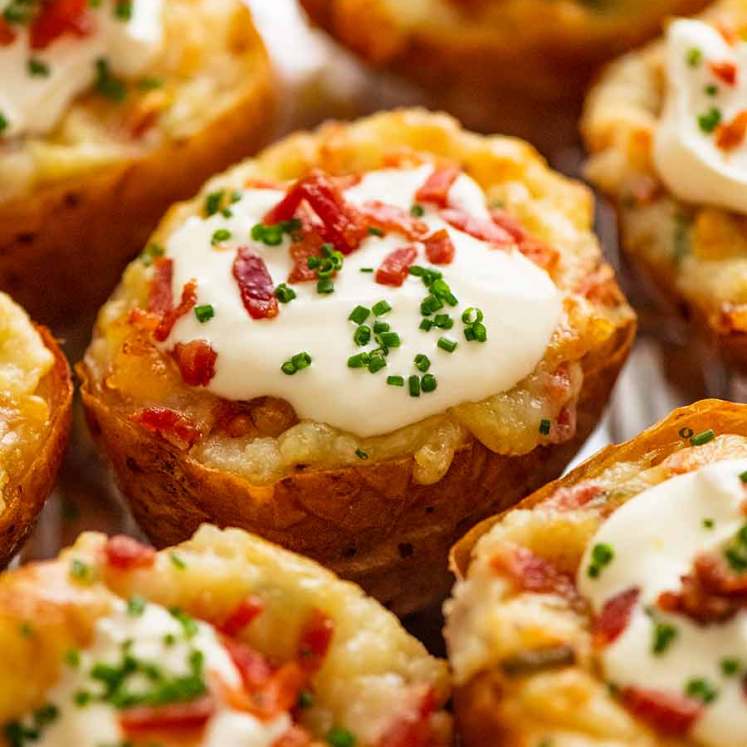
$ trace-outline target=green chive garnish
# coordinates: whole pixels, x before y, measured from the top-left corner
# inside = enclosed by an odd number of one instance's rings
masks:
[[[598,578],[601,573],[602,569],[609,565],[614,559],[614,551],[611,545],[604,543],[599,543],[593,546],[591,554],[591,562],[588,569],[588,575],[592,578]]]
[[[383,351],[376,350],[369,354],[368,369],[370,373],[375,373],[387,366],[386,359]]]
[[[370,357],[368,353],[363,352],[352,356],[348,358],[347,362],[348,368],[363,368],[367,366],[369,361],[369,357]]]
[[[677,629],[672,625],[664,623],[655,623],[653,632],[652,651],[655,655],[662,655],[666,650],[674,641],[678,633]]]
[[[230,239],[232,235],[228,229],[222,228],[224,229],[218,229],[212,234],[211,241],[211,245],[215,246],[221,243]]]
[[[384,237],[384,233],[380,228],[374,227],[369,227],[368,230],[369,235],[380,237]]]
[[[355,747],[356,743],[356,738],[351,732],[343,728],[335,727],[328,732],[326,736],[326,740],[330,747]]]
[[[702,60],[702,51],[697,48],[692,48],[687,51],[686,60],[687,64],[691,67],[697,67]]]
[[[421,379],[420,384],[422,391],[427,393],[435,391],[437,387],[437,380],[435,376],[430,373],[426,373]]]
[[[353,338],[355,344],[360,347],[367,345],[370,341],[371,337],[371,328],[366,325],[362,325],[357,327],[354,333]]]
[[[359,459],[364,460],[368,459],[368,453],[362,449],[358,448],[357,450],[356,448],[355,454]]]
[[[334,292],[334,284],[333,280],[329,277],[321,277],[317,282],[316,289],[317,293],[326,295]]]
[[[401,342],[399,335],[395,332],[382,332],[378,337],[381,345],[387,348],[396,348],[400,346]]]
[[[350,314],[347,319],[357,324],[361,324],[366,321],[371,312],[370,309],[360,305],[357,305]]]
[[[214,307],[209,304],[205,304],[194,307],[194,312],[197,319],[200,323],[204,323],[210,320],[214,315]]]
[[[275,297],[282,303],[288,303],[297,297],[296,291],[285,283],[282,283],[276,287],[275,292]]]
[[[408,378],[408,387],[410,396],[415,397],[420,397],[421,386],[419,376],[413,375]]]
[[[454,323],[453,319],[447,314],[436,314],[433,319],[433,325],[441,329],[450,329],[453,327]]]
[[[708,111],[698,116],[698,124],[700,128],[704,133],[709,134],[713,132],[720,123],[722,118],[721,111],[715,107],[711,107]]]
[[[414,363],[415,367],[420,371],[425,373],[429,370],[431,363],[430,359],[426,355],[422,354],[415,355]]]
[[[739,476],[741,482],[747,484],[747,471],[743,471]]]
[[[388,385],[392,386],[403,387],[405,383],[404,377],[397,375],[393,376],[388,376],[386,382]]]
[[[29,74],[34,77],[48,77],[50,73],[50,69],[48,64],[37,58],[30,58],[27,65]]]
[[[417,217],[422,217],[425,212],[424,208],[419,204],[416,203],[411,206],[410,212],[412,216]]]
[[[449,353],[453,353],[456,348],[457,348],[458,344],[457,342],[447,337],[442,337],[438,338],[437,345],[440,349],[444,350]]]
[[[723,674],[728,677],[733,676],[739,672],[740,668],[740,661],[736,658],[728,657],[721,660],[720,667]]]
[[[173,552],[168,555],[173,566],[179,570],[184,570],[188,566],[182,557],[176,553]]]
[[[127,603],[127,614],[132,617],[140,617],[144,613],[147,602],[143,597],[137,595],[130,598]]]
[[[543,419],[540,421],[539,430],[540,434],[545,435],[549,435],[551,428],[551,421],[548,419]]]
[[[718,696],[718,690],[704,678],[696,678],[689,681],[685,687],[685,694],[690,697],[700,700],[705,704],[711,704]]]
[[[702,524],[705,529],[713,529],[715,525],[714,519],[710,518],[705,518],[702,520]]]
[[[382,300],[373,305],[372,310],[375,316],[381,316],[391,311],[392,309],[391,305],[385,300]]]
[[[434,322],[429,319],[423,318],[419,326],[420,329],[426,331],[430,331],[433,326],[434,326]]]
[[[698,446],[703,445],[713,440],[716,436],[715,432],[711,429],[702,432],[691,437],[690,441],[693,446]]]
[[[141,261],[145,266],[149,266],[153,263],[155,259],[162,257],[165,253],[164,247],[155,243],[150,243],[143,251],[140,256]]]

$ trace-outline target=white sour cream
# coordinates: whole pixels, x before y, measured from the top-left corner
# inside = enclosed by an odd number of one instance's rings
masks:
[[[747,469],[747,459],[718,462],[694,472],[675,477],[637,495],[616,511],[601,527],[590,543],[579,570],[577,581],[579,590],[590,602],[595,613],[599,613],[606,602],[621,592],[637,587],[640,593],[625,631],[599,654],[606,679],[621,687],[634,686],[683,695],[688,681],[703,678],[717,689],[718,695],[694,724],[691,735],[698,743],[710,747],[743,747],[747,742],[747,709],[741,679],[747,665],[747,611],[741,611],[728,622],[699,625],[684,615],[664,613],[655,605],[660,592],[681,590],[681,576],[692,572],[695,556],[705,552],[721,552],[747,520],[742,509],[747,491],[739,476]],[[614,558],[595,579],[588,575],[592,548],[601,542],[613,548]],[[657,655],[651,650],[656,622],[674,625],[677,635],[663,652]],[[741,662],[742,672],[727,677],[721,670],[721,660],[735,658]],[[647,606],[655,609],[653,617],[646,613]]]
[[[92,700],[82,708],[75,704],[76,692],[101,692],[102,685],[90,677],[91,668],[98,663],[116,665],[121,661],[123,644],[131,640],[130,651],[139,660],[155,663],[161,670],[173,676],[189,674],[189,654],[196,649],[203,653],[206,682],[216,673],[229,686],[239,687],[241,683],[239,675],[226,650],[220,643],[213,628],[196,620],[197,632],[187,641],[181,623],[165,609],[155,604],[148,604],[140,617],[129,616],[123,603],[119,603],[113,613],[97,622],[93,645],[79,653],[79,664],[74,667],[67,665],[59,681],[47,695],[47,702],[58,709],[58,717],[43,729],[39,740],[34,743],[40,747],[100,747],[105,744],[118,745],[125,738],[118,721],[120,712],[110,705]],[[292,725],[289,716],[283,715],[269,722],[262,722],[245,712],[232,711],[225,705],[220,706],[208,723],[200,747],[269,747]],[[168,635],[173,636],[175,643],[167,646],[164,639]],[[147,689],[147,682],[143,679],[140,684]]]
[[[163,0],[132,0],[130,20],[119,20],[115,14],[115,0],[102,0],[101,6],[88,8],[92,29],[91,33],[81,37],[66,32],[43,50],[30,49],[28,27],[21,25],[9,26],[17,35],[14,42],[6,46],[0,45],[0,112],[7,122],[0,137],[42,135],[53,129],[73,100],[91,87],[97,78],[96,61],[103,58],[107,61],[112,75],[124,78],[134,78],[145,73],[162,47],[163,26],[161,17]],[[31,59],[46,66],[48,74],[31,75],[29,65]],[[0,0],[0,12],[11,3]]]
[[[174,260],[173,294],[176,299],[189,279],[198,279],[198,305],[212,304],[216,315],[204,324],[192,313],[179,319],[164,349],[196,339],[206,339],[217,353],[216,372],[207,389],[229,400],[247,400],[268,394],[289,401],[301,419],[310,419],[365,437],[388,433],[459,404],[478,401],[510,388],[533,370],[542,357],[561,314],[561,295],[549,276],[518,251],[503,251],[447,225],[435,210],[427,209],[422,219],[432,229],[447,229],[456,249],[453,263],[438,267],[460,304],[442,309],[454,319],[453,329],[422,331],[420,304],[428,293],[419,277],[409,276],[399,289],[380,284],[360,268],[378,268],[389,253],[412,242],[395,233],[365,238],[359,249],[346,257],[332,295],[319,295],[313,281],[293,285],[298,298],[281,306],[277,318],[252,321],[243,305],[231,270],[237,247],[246,245],[263,258],[275,285],[285,282],[292,265],[287,237],[281,246],[272,247],[250,240],[251,230],[285,193],[267,189],[250,189],[231,208],[233,216],[191,217],[169,237],[165,250]],[[387,367],[374,374],[347,366],[348,357],[377,346],[357,347],[353,342],[354,325],[347,317],[358,304],[369,308],[385,299],[393,310],[380,318],[399,334],[402,346],[390,350]],[[409,211],[432,166],[409,169],[389,169],[367,173],[359,183],[345,192],[346,199],[356,206],[375,199]],[[478,217],[488,217],[484,193],[470,177],[462,174],[450,189],[450,203]],[[420,353],[431,359],[430,373],[437,378],[437,390],[412,397],[406,387],[387,386],[386,377],[419,375],[412,361]],[[482,309],[488,338],[485,344],[465,341],[461,313],[470,306]],[[301,351],[311,354],[312,365],[290,377],[280,372],[282,363]],[[211,248],[211,237],[218,228],[230,229],[232,237],[221,249]],[[436,346],[441,335],[459,342],[453,354]],[[414,264],[431,266],[421,248]]]
[[[654,160],[658,174],[673,194],[688,202],[713,205],[747,214],[747,138],[736,148],[725,150],[717,145],[717,122],[731,123],[738,114],[747,110],[747,43],[739,39],[732,47],[715,28],[701,21],[677,20],[670,24],[667,35],[666,60],[667,93],[663,114],[655,135]],[[712,65],[735,65],[737,73],[735,85],[730,85],[715,73]]]

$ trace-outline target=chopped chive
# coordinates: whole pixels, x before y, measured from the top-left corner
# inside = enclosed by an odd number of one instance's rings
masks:
[[[705,86],[704,91],[708,96],[716,96],[718,93],[718,88],[715,84],[710,84]]]
[[[702,524],[705,529],[713,529],[715,525],[715,521],[711,518],[705,518],[702,520]]]
[[[693,698],[700,700],[705,704],[711,704],[718,696],[718,690],[704,678],[695,678],[688,681],[685,687],[685,694]]]
[[[80,664],[80,652],[76,649],[69,649],[64,655],[64,660],[65,664],[71,668],[77,668]]]
[[[598,543],[593,546],[591,553],[591,562],[588,569],[588,575],[592,578],[598,578],[601,573],[602,569],[609,565],[614,559],[614,551],[611,545],[604,543]]]
[[[385,347],[390,348],[396,348],[401,346],[401,340],[398,333],[394,332],[382,332],[379,336],[380,344]]]
[[[380,334],[384,332],[388,332],[390,329],[390,325],[389,323],[376,320],[373,326],[373,330],[375,334]]]
[[[144,613],[147,602],[143,597],[136,595],[127,600],[127,614],[132,617],[140,617]]]
[[[40,59],[31,57],[28,61],[27,65],[29,74],[34,77],[48,77],[50,73],[49,65]]]
[[[360,272],[365,273],[372,273],[374,272],[374,268],[370,267],[363,267],[359,269]]]
[[[544,418],[540,421],[539,430],[540,434],[545,435],[549,435],[551,428],[551,420]]]
[[[296,373],[296,369],[292,362],[289,360],[284,362],[281,366],[281,370],[284,374],[289,375],[293,375]]]
[[[318,280],[316,287],[317,293],[326,295],[334,292],[334,283],[332,279],[328,277],[323,277]]]
[[[711,429],[702,432],[691,437],[690,441],[693,446],[698,446],[703,445],[713,440],[716,436],[715,432]]]
[[[96,77],[94,87],[97,92],[104,97],[116,102],[121,102],[127,97],[127,91],[123,82],[114,76],[111,72],[109,64],[106,58],[99,58],[95,61]]]
[[[303,709],[307,709],[313,706],[314,702],[314,697],[313,693],[308,690],[302,690],[299,694],[298,698],[297,703],[298,708]]]
[[[437,345],[440,349],[444,350],[449,353],[453,353],[456,348],[457,348],[458,344],[457,342],[447,337],[443,336],[437,340]]]
[[[332,747],[355,747],[356,743],[356,737],[348,730],[343,728],[335,727],[326,734],[326,742]]]
[[[387,365],[385,356],[383,352],[384,351],[376,350],[369,354],[368,369],[370,373],[376,373]]]
[[[210,304],[195,306],[194,310],[195,316],[200,323],[204,323],[208,321],[214,317],[214,307]]]
[[[386,300],[382,300],[373,305],[372,310],[375,316],[381,316],[387,313],[392,310],[391,306]]]
[[[373,236],[382,237],[385,235],[383,231],[379,228],[372,226],[368,228],[368,234]]]
[[[268,246],[277,246],[281,244],[283,240],[283,231],[280,224],[275,224],[267,225],[259,223],[252,227],[250,235],[253,240],[259,242],[263,243]]]
[[[699,127],[704,133],[709,134],[713,132],[720,123],[722,118],[721,111],[715,107],[711,107],[708,111],[699,115],[697,119]]]
[[[483,312],[478,308],[472,307],[468,307],[463,313],[461,318],[464,323],[469,325],[473,325],[478,322],[482,322],[484,317]]]
[[[430,359],[426,355],[422,354],[415,355],[414,363],[415,367],[420,371],[424,373],[428,371],[430,367],[431,363]]]
[[[0,134],[8,128],[10,123],[9,122],[7,118],[0,111]]]
[[[404,377],[402,376],[397,375],[393,376],[387,376],[386,383],[391,386],[403,387],[405,382]]]
[[[421,379],[420,383],[422,391],[427,393],[435,391],[437,387],[437,380],[435,376],[430,373],[426,373]]]
[[[350,314],[348,320],[353,322],[357,324],[361,324],[366,321],[371,312],[369,309],[361,305],[357,305]]]
[[[740,668],[740,661],[736,658],[728,657],[721,660],[720,664],[720,668],[723,674],[728,677],[733,676],[739,672]]]
[[[419,377],[417,375],[413,375],[408,378],[408,385],[409,393],[411,397],[420,397],[421,386]]]
[[[697,67],[702,60],[702,51],[697,48],[690,48],[686,54],[686,60],[687,64],[691,67]]]
[[[355,450],[355,454],[359,459],[364,460],[368,459],[369,456],[367,452],[359,448]]]
[[[747,471],[743,471],[739,476],[741,482],[747,484]]]
[[[163,79],[154,76],[150,76],[142,79],[137,83],[137,88],[142,91],[150,91],[155,90],[162,87],[164,83]]]
[[[474,341],[484,343],[487,339],[487,331],[485,325],[479,322],[476,322],[470,326],[465,327],[464,332],[465,339],[468,341]]]
[[[433,325],[441,329],[450,329],[453,327],[454,323],[453,319],[447,314],[435,314],[433,321]]]
[[[299,371],[309,367],[312,363],[312,359],[308,352],[301,352],[292,356],[290,360],[294,367],[296,371]]]
[[[221,243],[230,239],[232,235],[228,229],[222,228],[224,229],[218,229],[213,232],[211,239],[211,245],[215,246]]]
[[[93,579],[93,570],[90,565],[78,559],[73,559],[70,566],[70,576],[77,581],[84,583],[90,583]]]
[[[22,622],[19,627],[19,632],[22,638],[28,638],[32,637],[34,632],[33,628],[29,622]]]
[[[423,316],[427,316],[443,308],[443,303],[440,299],[430,293],[421,303],[420,308],[421,313]]]
[[[434,322],[429,319],[425,318],[421,320],[419,327],[422,330],[426,331],[430,331],[433,326],[434,326]]]
[[[285,283],[280,283],[275,290],[275,297],[282,303],[288,303],[297,297],[296,291]]]
[[[131,0],[117,0],[115,7],[114,14],[117,19],[121,21],[130,21],[132,17],[132,4]]]
[[[354,333],[353,338],[355,344],[360,347],[367,345],[370,341],[371,337],[371,328],[366,325],[362,325],[357,327]]]
[[[168,555],[173,566],[179,570],[183,570],[187,568],[187,564],[181,556],[173,552]]]
[[[208,194],[205,199],[204,211],[206,216],[209,217],[217,213],[220,209],[224,195],[224,190],[219,190]]]
[[[672,625],[664,623],[655,623],[653,632],[652,651],[655,655],[662,655],[666,650],[674,641],[678,634],[677,629]]]
[[[348,368],[365,368],[368,364],[370,356],[369,353],[364,352],[352,356],[348,358],[347,363]]]
[[[410,211],[411,215],[415,217],[421,217],[424,215],[425,211],[422,205],[416,203],[411,206]]]
[[[165,253],[165,247],[155,243],[150,243],[143,251],[140,256],[140,259],[145,266],[149,266],[158,258],[162,257]]]

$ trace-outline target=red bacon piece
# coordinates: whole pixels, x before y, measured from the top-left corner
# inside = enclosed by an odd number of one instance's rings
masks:
[[[301,216],[302,228],[300,232],[300,237],[291,244],[290,253],[294,263],[287,280],[291,283],[311,281],[317,279],[315,271],[308,267],[308,258],[313,257],[322,257],[321,247],[324,242],[310,216]]]
[[[592,627],[592,639],[595,646],[600,647],[611,644],[623,633],[629,623],[631,614],[641,591],[635,586],[614,596],[605,603],[600,614],[594,619]]]
[[[215,375],[215,366],[217,359],[217,353],[206,340],[198,339],[185,343],[177,343],[172,351],[172,355],[180,371],[183,381],[189,386],[207,386]]]
[[[12,44],[16,38],[16,33],[8,23],[4,19],[0,18],[0,46],[6,46]]]
[[[274,285],[263,259],[257,255],[249,247],[239,247],[233,264],[232,273],[238,284],[243,304],[250,316],[254,319],[271,319],[278,315],[278,303],[274,293]]]
[[[709,67],[714,76],[727,85],[732,86],[736,85],[738,72],[736,65],[732,62],[728,61],[718,62],[710,61]]]
[[[489,219],[479,218],[459,209],[448,208],[441,211],[441,217],[453,227],[480,240],[492,243],[499,248],[506,248],[516,245],[513,237],[504,229]]]
[[[491,216],[495,224],[505,230],[514,239],[521,253],[540,267],[547,270],[556,264],[560,256],[558,250],[533,236],[525,229],[517,219],[502,210],[491,210]]]
[[[462,170],[455,166],[447,166],[434,169],[423,184],[416,193],[415,198],[417,202],[424,202],[434,204],[442,208],[448,207],[449,203],[448,196],[450,190]]]
[[[548,498],[547,503],[560,510],[571,510],[579,508],[583,506],[595,498],[604,493],[603,488],[593,483],[585,482],[569,487],[562,487],[557,490]]]
[[[234,637],[237,635],[255,619],[264,610],[264,604],[260,598],[250,596],[239,603],[237,606],[219,626],[220,631],[227,636]]]
[[[119,534],[109,538],[104,548],[104,553],[108,566],[124,571],[150,567],[155,563],[156,551],[151,547],[147,546],[128,536]]]
[[[747,134],[747,111],[740,111],[730,122],[719,125],[716,132],[716,143],[718,147],[724,150],[732,150],[742,145]]]
[[[435,693],[432,688],[428,688],[414,713],[404,715],[399,717],[392,726],[379,741],[379,747],[431,747],[433,736],[430,721],[431,716],[435,712],[437,704]]]
[[[225,638],[223,643],[234,665],[238,671],[245,689],[249,692],[254,692],[264,687],[271,677],[274,671],[264,656],[245,644],[230,638]]]
[[[160,436],[173,445],[180,449],[185,450],[192,446],[200,438],[200,432],[190,419],[174,410],[162,407],[151,407],[139,411],[130,416],[131,421]]]
[[[417,219],[401,208],[378,201],[371,201],[365,203],[360,209],[361,215],[367,225],[388,232],[397,232],[406,238],[414,240],[420,238],[428,232],[428,226],[422,221]]]
[[[682,695],[634,687],[627,687],[621,691],[621,700],[624,705],[632,714],[660,732],[675,737],[685,737],[697,719],[703,714],[704,706],[700,702]]]
[[[492,566],[496,571],[509,577],[520,590],[537,593],[552,593],[557,594],[576,604],[580,598],[570,575],[560,572],[552,563],[523,547],[514,547],[498,554],[491,561]]]
[[[318,670],[321,666],[329,648],[334,632],[334,624],[331,618],[321,611],[315,609],[305,624],[300,636],[297,649],[297,654],[301,667],[305,672],[312,673]]]
[[[181,298],[179,303],[176,307],[169,310],[163,315],[159,324],[154,331],[154,338],[159,341],[163,341],[167,339],[176,323],[181,317],[185,315],[195,306],[197,298],[197,281],[193,279],[186,283],[183,288]]]
[[[306,730],[297,725],[294,725],[273,743],[272,747],[312,747],[312,738]]]
[[[202,730],[216,711],[216,704],[212,696],[206,695],[193,701],[182,703],[177,703],[155,707],[137,707],[125,710],[120,714],[120,725],[127,734],[137,734],[159,732],[175,732]]]
[[[80,37],[88,35],[92,30],[92,22],[88,12],[88,0],[49,0],[41,5],[41,9],[38,15],[31,25],[30,30],[30,47],[36,51],[44,49],[65,34],[72,34]]]
[[[395,287],[399,287],[403,284],[409,273],[409,268],[414,262],[417,257],[417,249],[411,245],[406,247],[398,248],[387,255],[376,272],[375,279],[377,283]]]
[[[172,281],[173,279],[173,259],[166,257],[161,257],[155,261],[153,268],[153,277],[150,283],[148,305],[148,311],[162,316],[171,310],[173,306]]]
[[[455,255],[455,248],[451,239],[448,233],[445,229],[441,229],[424,239],[427,259],[433,264],[440,265],[451,264]]]

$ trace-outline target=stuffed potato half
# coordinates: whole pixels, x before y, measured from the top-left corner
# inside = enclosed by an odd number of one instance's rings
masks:
[[[734,365],[744,368],[747,361],[747,245],[744,232],[747,186],[742,158],[745,151],[743,131],[745,100],[740,84],[745,74],[743,30],[747,27],[747,3],[740,0],[725,0],[713,4],[703,15],[694,20],[679,19],[670,24],[665,39],[616,61],[602,76],[588,98],[582,127],[590,155],[587,167],[588,178],[614,199],[619,215],[624,249],[641,273],[651,278],[666,300],[673,301]]]
[[[48,747],[96,747],[102,744],[258,747],[440,747],[450,743],[450,719],[442,709],[450,691],[446,666],[403,630],[394,616],[353,586],[311,562],[243,532],[204,526],[187,542],[159,553],[127,537],[85,533],[56,559],[5,573],[0,579],[0,635],[6,655],[0,669],[0,743],[8,747],[36,743]]]
[[[452,565],[459,579],[447,606],[446,635],[455,682],[456,716],[466,745],[542,745],[731,746],[744,742],[742,714],[744,643],[734,631],[743,628],[744,567],[740,565],[747,456],[747,406],[708,399],[681,409],[625,444],[608,447],[562,479],[548,485],[511,510],[473,529],[452,551]]]
[[[83,311],[95,311],[115,285],[124,265],[135,255],[170,204],[191,195],[212,174],[257,149],[269,129],[274,100],[269,59],[246,6],[238,0],[103,0],[95,5],[76,0],[3,0],[0,4],[0,174],[0,288],[11,293],[35,318],[57,323]]]
[[[8,562],[31,531],[35,520],[53,486],[68,438],[70,426],[73,387],[67,362],[56,341],[45,328],[35,326],[23,310],[6,295],[0,294],[0,566]]]
[[[249,529],[330,566],[400,612],[415,610],[447,591],[447,548],[466,528],[558,474],[594,426],[631,343],[635,322],[590,231],[591,198],[584,188],[552,173],[529,146],[509,139],[480,137],[461,130],[451,118],[413,110],[378,115],[352,124],[329,124],[315,133],[295,135],[209,183],[197,199],[173,209],[99,317],[94,337],[80,370],[91,427],[108,454],[138,522],[158,545],[177,541],[203,521]]]

